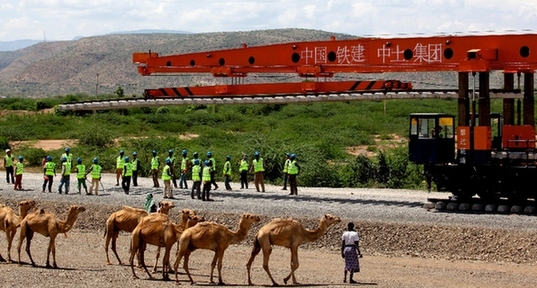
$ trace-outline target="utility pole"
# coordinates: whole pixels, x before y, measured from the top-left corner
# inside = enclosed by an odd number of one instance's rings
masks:
[[[96,99],[98,98],[98,94],[99,80],[99,73],[97,73],[96,76],[96,82],[95,93]]]

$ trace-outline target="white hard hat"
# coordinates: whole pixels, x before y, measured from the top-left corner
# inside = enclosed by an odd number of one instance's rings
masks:
[[[6,149],[5,152],[7,153],[11,151],[10,149]]]

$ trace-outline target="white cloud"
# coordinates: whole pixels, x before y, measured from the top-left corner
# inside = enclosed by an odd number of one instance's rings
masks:
[[[45,32],[49,40],[65,40],[80,36],[100,35],[113,32],[143,29],[162,29],[190,31],[194,33],[282,28],[308,28],[355,35],[359,36],[387,34],[391,35],[421,33],[427,34],[478,31],[495,31],[537,29],[537,0],[517,1],[506,6],[506,0],[297,0],[291,1],[275,0],[184,0],[180,1],[170,0],[153,1],[149,0],[127,0],[123,1],[111,0],[4,0],[0,5],[0,41],[23,39],[41,39]]]

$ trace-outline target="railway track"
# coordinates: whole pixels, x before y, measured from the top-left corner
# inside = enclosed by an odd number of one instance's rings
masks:
[[[476,197],[462,201],[453,196],[450,196],[446,198],[427,198],[427,203],[424,204],[424,208],[429,209],[434,209],[438,211],[455,212],[495,213],[504,214],[512,213],[513,214],[537,215],[537,201],[533,200],[529,200],[515,203],[506,199],[499,199],[495,201],[482,201],[484,200]]]

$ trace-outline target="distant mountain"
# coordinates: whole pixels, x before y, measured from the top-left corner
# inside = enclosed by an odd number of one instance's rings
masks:
[[[42,40],[37,40],[23,39],[25,40],[5,41],[0,41],[0,51],[13,51],[21,49],[38,43],[44,41]]]
[[[109,33],[105,35],[125,34],[190,34],[192,33],[188,31],[178,30],[167,30],[147,29],[140,29],[142,30],[122,31]]]

